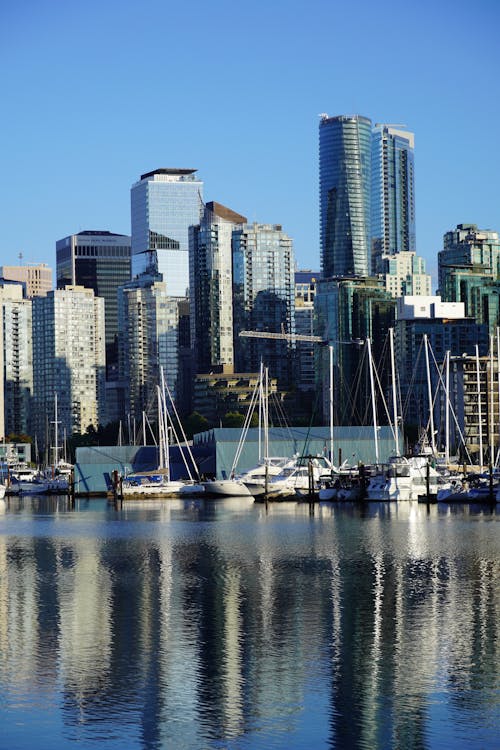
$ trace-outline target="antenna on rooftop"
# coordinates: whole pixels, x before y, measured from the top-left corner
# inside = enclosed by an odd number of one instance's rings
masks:
[[[22,265],[23,255],[22,251],[20,251],[18,256],[19,258],[20,265]]]

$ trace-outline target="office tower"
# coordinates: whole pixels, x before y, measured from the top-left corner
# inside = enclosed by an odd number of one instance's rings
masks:
[[[29,434],[31,426],[30,417],[33,392],[32,329],[32,301],[23,297],[23,285],[19,283],[0,284],[0,372],[2,376],[0,380],[0,439],[12,434]]]
[[[139,181],[132,186],[131,191],[132,263],[132,275],[136,276],[146,272],[162,274],[168,295],[175,297],[185,297],[189,282],[189,263],[188,259],[189,239],[189,227],[200,223],[203,206],[203,183],[195,177],[195,169],[161,168],[142,175]]]
[[[373,130],[372,143],[371,225],[372,273],[380,273],[380,256],[416,251],[415,226],[414,171],[414,134],[401,128],[405,126],[394,126],[383,124],[376,124]]]
[[[119,289],[120,332],[119,359],[120,378],[124,381],[126,389],[125,403],[132,418],[141,421],[143,411],[155,416],[157,407],[157,386],[161,384],[160,368],[163,368],[165,380],[175,401],[177,394],[177,387],[179,364],[179,320],[181,303],[185,302],[185,298],[176,298],[168,294],[167,283],[158,275],[154,276],[143,274]]]
[[[268,366],[271,377],[276,377],[280,386],[290,384],[292,377],[293,355],[295,343],[284,340],[246,338],[238,337],[241,330],[295,334],[294,311],[294,262],[292,241],[279,225],[253,223],[243,225],[233,231],[233,317],[235,360],[236,372],[258,372],[262,360]]]
[[[25,287],[25,298],[31,298],[38,296],[45,296],[52,288],[52,271],[45,263],[39,264],[30,264],[18,266],[0,266],[0,279],[4,279],[10,281],[23,283]]]
[[[386,340],[389,328],[394,326],[396,302],[377,279],[372,277],[357,278],[318,280],[315,301],[315,311],[317,318],[317,333],[333,346],[334,390],[334,424],[353,425],[370,424],[371,417],[370,413],[371,395],[368,373],[365,340],[371,338],[373,359],[378,368],[382,362],[383,354],[387,349]],[[318,358],[317,372],[318,386],[323,389],[323,413],[326,422],[329,409],[329,372],[327,351],[325,347],[317,350]],[[388,368],[380,367],[382,389],[387,389]]]
[[[239,225],[246,224],[247,218],[216,202],[210,202],[206,205],[200,224],[190,228],[190,248],[189,253],[190,273],[191,338],[196,354],[196,369],[198,373],[208,372],[215,366],[234,367],[233,334],[233,285],[232,262],[232,232]]]
[[[370,119],[358,115],[330,117],[322,114],[319,129],[320,207],[321,256],[323,277],[351,275],[367,276],[370,272],[370,239],[371,235],[370,216],[371,181],[371,149],[372,127]]]
[[[397,300],[397,320],[395,326],[395,346],[405,423],[420,428],[425,428],[429,420],[429,394],[426,361],[423,345],[424,334],[426,335],[433,354],[429,357],[431,364],[431,391],[434,396],[438,386],[442,382],[434,365],[434,359],[442,369],[447,350],[453,358],[464,354],[473,355],[477,344],[481,355],[486,354],[488,347],[488,333],[487,326],[478,324],[474,319],[466,317],[464,303],[442,301],[440,296],[405,296]],[[438,403],[436,400],[436,425],[440,422],[438,412]],[[444,381],[444,375],[441,369],[441,377]]]
[[[105,340],[104,299],[95,296],[93,290],[78,286],[68,286],[64,289],[53,290],[44,297],[35,297],[33,303],[34,425],[39,447],[47,446],[47,426],[54,417],[54,401],[57,393],[58,409],[59,435],[76,433],[83,434],[90,425],[98,427],[105,412],[104,396],[105,390]]]
[[[431,294],[431,275],[425,272],[425,260],[414,252],[402,251],[395,254],[382,254],[378,259],[378,274],[383,283],[386,290],[394,297],[400,297],[404,295],[423,295],[427,296]]]
[[[106,354],[106,365],[109,378],[116,376],[118,354],[117,350],[118,314],[117,289],[131,279],[131,240],[129,236],[105,231],[83,231],[56,241],[56,266],[57,288],[63,289],[68,285],[79,285],[93,290],[95,295],[104,298],[105,304]]]

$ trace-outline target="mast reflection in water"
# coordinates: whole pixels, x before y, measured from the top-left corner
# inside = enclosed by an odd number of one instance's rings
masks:
[[[498,748],[499,617],[500,613],[498,511],[480,508],[417,505],[319,506],[310,515],[308,505],[280,504],[266,508],[243,501],[170,501],[126,506],[118,512],[101,500],[79,501],[73,510],[64,499],[7,500],[0,518],[0,748],[125,748],[380,748]]]

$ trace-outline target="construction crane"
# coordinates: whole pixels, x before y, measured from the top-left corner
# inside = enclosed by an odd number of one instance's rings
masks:
[[[297,334],[277,333],[262,331],[246,331],[244,330],[239,332],[239,336],[245,337],[265,339],[300,341],[322,344],[326,345],[328,342],[318,336]]]

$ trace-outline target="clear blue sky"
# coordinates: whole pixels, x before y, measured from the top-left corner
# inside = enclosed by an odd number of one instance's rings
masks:
[[[216,200],[256,221],[280,223],[293,238],[298,266],[319,269],[318,150],[318,114],[362,114],[378,122],[404,123],[415,132],[417,248],[433,271],[444,232],[465,221],[500,231],[500,61],[499,52],[500,2],[496,0],[422,0],[392,4],[330,0],[254,0],[248,4],[227,0],[170,2],[166,0],[3,0],[0,7],[1,127],[0,263],[17,263],[20,250],[26,262],[46,262],[55,268],[55,240],[88,228],[130,233],[129,190],[140,174],[161,166],[194,167],[205,182],[205,200]]]

